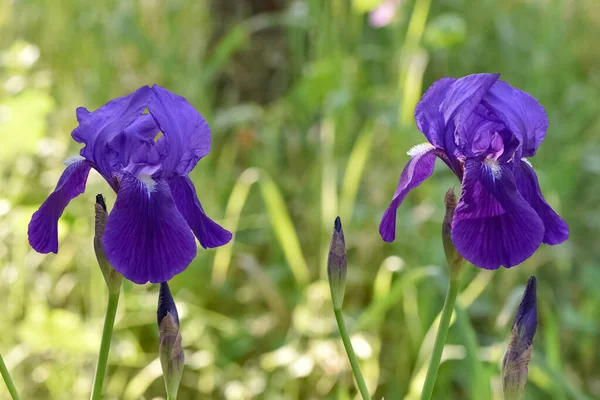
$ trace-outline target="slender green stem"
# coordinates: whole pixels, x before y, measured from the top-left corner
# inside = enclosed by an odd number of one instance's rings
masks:
[[[421,400],[429,400],[432,395],[439,367],[444,346],[446,342],[448,332],[453,311],[460,285],[460,274],[456,274],[459,275],[451,278],[441,316],[437,333],[431,358],[424,384],[421,396]]]
[[[371,398],[364,380],[358,361],[358,359],[353,349],[350,338],[343,317],[341,309],[334,309],[334,312],[342,340],[348,356],[352,369],[353,373],[363,400],[371,400]]]
[[[170,385],[173,387],[167,387],[167,400],[177,400],[178,391],[179,387],[179,384],[175,385]]]
[[[102,391],[107,364],[111,341],[120,292],[118,291],[113,293],[109,292],[108,303],[104,324],[99,355],[93,386],[91,397],[91,400],[101,400]]]
[[[6,385],[11,396],[13,400],[19,400],[20,398],[17,391],[13,381],[10,375],[7,367],[3,359],[1,353],[0,355],[0,373],[5,382]]]

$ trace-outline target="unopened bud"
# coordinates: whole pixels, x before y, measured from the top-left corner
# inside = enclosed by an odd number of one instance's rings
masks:
[[[123,277],[112,266],[107,259],[103,246],[102,239],[108,217],[107,209],[105,201],[102,195],[98,194],[96,197],[95,212],[95,227],[94,246],[96,257],[108,288],[109,293],[119,293]]]
[[[167,283],[163,282],[160,286],[157,314],[157,320],[159,331],[159,355],[165,383],[165,387],[169,398],[176,399],[184,367],[185,359],[179,325],[179,319],[176,306]]]
[[[347,263],[345,241],[340,218],[337,217],[334,224],[334,227],[329,250],[327,268],[329,282],[334,309],[341,309],[344,298],[347,267]]]
[[[444,199],[446,210],[442,226],[442,237],[445,254],[450,273],[451,279],[460,277],[460,275],[464,261],[463,257],[459,254],[453,243],[451,234],[452,226],[452,222],[457,204],[457,199],[453,188],[451,188],[447,191]]]
[[[528,366],[531,359],[532,351],[532,342],[537,326],[536,278],[532,276],[528,281],[526,289],[514,319],[507,350],[504,357],[502,369],[504,400],[519,400],[523,396],[528,377]]]

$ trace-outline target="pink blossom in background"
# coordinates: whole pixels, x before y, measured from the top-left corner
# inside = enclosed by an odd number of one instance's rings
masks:
[[[386,0],[381,4],[369,14],[369,22],[371,26],[378,27],[383,27],[389,25],[392,21],[397,11],[398,6],[402,3],[403,0]]]

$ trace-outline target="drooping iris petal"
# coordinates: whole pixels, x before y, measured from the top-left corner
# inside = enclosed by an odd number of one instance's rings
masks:
[[[450,86],[447,91],[444,99],[440,105],[440,111],[442,112],[446,126],[451,120],[458,129],[459,135],[461,125],[464,124],[481,102],[483,98],[490,89],[498,80],[500,74],[474,74],[455,80]]]
[[[150,96],[150,87],[144,86],[130,94],[113,100],[91,113],[83,108],[77,109],[77,117],[80,125],[71,133],[74,140],[85,145],[81,150],[80,154],[88,160],[94,163],[97,170],[111,185],[117,191],[117,186],[113,179],[110,158],[107,158],[107,146],[113,139],[138,118],[146,107]]]
[[[569,235],[569,231],[567,223],[550,207],[545,200],[541,191],[537,177],[532,167],[526,162],[521,160],[518,168],[521,170],[516,174],[517,180],[517,186],[520,193],[538,214],[544,224],[545,230],[543,242],[550,245],[560,244],[566,240]]]
[[[510,167],[490,159],[483,162],[472,159],[466,160],[461,199],[456,209],[452,226],[452,239],[459,253],[470,262],[484,269],[497,269],[502,265],[508,268],[517,265],[532,255],[541,243],[544,235],[544,226],[539,216],[518,191]]]
[[[449,88],[457,79],[452,78],[442,78],[431,85],[417,105],[415,111],[415,118],[418,129],[422,132],[430,143],[439,148],[446,148],[446,128],[443,115],[440,111],[440,106]],[[453,137],[449,141],[454,142]]]
[[[140,285],[147,282],[158,283],[167,281],[187,267],[196,255],[196,247],[194,237],[185,220],[176,207],[167,183],[161,180],[157,181],[151,187],[126,172],[122,178],[116,202],[108,219],[103,239],[104,248],[108,259],[116,270],[126,278]]]
[[[548,126],[548,119],[544,109],[535,98],[527,93],[515,88],[503,81],[499,81],[493,85],[484,98],[485,102],[495,109],[498,115],[512,132],[517,136],[521,143],[522,147],[522,153],[524,157],[530,157],[534,155],[537,149],[544,139]]]
[[[28,227],[28,236],[30,244],[37,252],[41,253],[58,252],[58,221],[65,208],[71,200],[84,192],[87,179],[91,166],[87,161],[82,160],[73,163],[66,168],[58,182],[55,189],[40,207],[33,215]]]
[[[174,172],[180,175],[186,175],[192,170],[198,161],[210,151],[211,143],[210,128],[201,115],[183,97],[176,95],[161,87],[154,85],[152,89],[153,94],[148,104],[148,109],[164,135],[156,144],[164,155],[162,162],[164,175],[168,176]]]
[[[394,240],[396,228],[396,211],[407,194],[411,190],[419,185],[433,173],[436,158],[435,149],[432,145],[426,143],[414,147],[408,154],[412,156],[402,172],[399,182],[391,203],[384,213],[379,229],[380,234],[384,241],[390,242]]]
[[[224,245],[230,241],[232,237],[231,233],[209,218],[205,213],[197,196],[193,183],[189,177],[183,177],[174,175],[169,181],[169,185],[176,205],[179,211],[183,216],[199,241],[203,248],[212,248]]]

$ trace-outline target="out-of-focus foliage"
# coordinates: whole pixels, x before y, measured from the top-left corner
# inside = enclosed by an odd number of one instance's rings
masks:
[[[352,399],[357,394],[335,326],[325,274],[326,251],[335,215],[343,217],[349,260],[345,313],[366,378],[377,399],[417,399],[447,281],[440,235],[445,190],[459,183],[443,168],[410,195],[399,211],[397,241],[384,245],[376,231],[411,146],[423,141],[411,117],[423,90],[439,77],[498,71],[506,81],[534,95],[546,108],[550,122],[549,133],[533,162],[548,201],[567,219],[572,239],[558,247],[544,246],[520,267],[489,273],[469,266],[434,395],[436,399],[500,399],[499,366],[519,296],[530,274],[538,277],[540,321],[527,391],[528,399],[588,399],[600,397],[600,207],[600,48],[600,3],[596,0],[407,0],[399,2],[390,26],[371,28],[367,13],[382,1],[264,0],[110,0],[20,1],[0,1],[0,348],[24,399],[79,399],[88,397],[100,338],[107,293],[92,250],[94,195],[102,192],[113,205],[115,196],[97,174],[91,173],[86,193],[70,203],[59,224],[60,248],[58,255],[37,255],[26,243],[28,219],[53,188],[64,167],[60,161],[77,153],[78,147],[70,138],[77,106],[95,108],[142,85],[157,83],[188,98],[213,127],[213,149],[192,174],[206,210],[237,233],[230,246],[201,252],[188,270],[172,279],[171,286],[179,308],[187,363],[179,399]],[[158,286],[125,284],[118,314],[105,390],[107,399],[152,399],[164,397],[155,320]],[[8,396],[0,382],[0,400]]]

